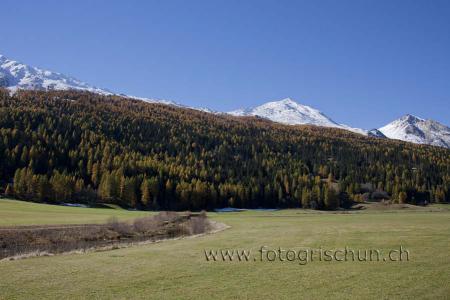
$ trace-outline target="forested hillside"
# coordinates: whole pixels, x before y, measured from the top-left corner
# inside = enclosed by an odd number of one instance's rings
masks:
[[[111,96],[102,96],[85,92],[50,92],[22,91],[12,96],[6,90],[0,90],[0,192],[26,200],[52,202],[110,202],[142,209],[208,209],[227,206],[242,207],[294,207],[333,208],[347,205],[351,200],[358,201],[369,191],[376,191],[380,197],[402,202],[445,201],[450,200],[450,150],[442,148],[367,137],[338,129],[309,126],[286,126],[255,118],[241,118],[224,115],[215,115],[193,110]]]

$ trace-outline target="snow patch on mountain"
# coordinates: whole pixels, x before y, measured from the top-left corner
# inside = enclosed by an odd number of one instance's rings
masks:
[[[373,130],[369,130],[367,134],[369,135],[367,136],[382,138],[386,138],[386,137],[380,130],[376,129],[371,129]]]
[[[120,94],[117,96],[120,96],[137,100],[144,101],[150,103],[158,103],[163,104],[176,106],[180,107],[184,107],[184,106],[173,101],[164,99],[149,98],[133,96],[130,95]]]
[[[126,95],[122,94],[118,96],[124,96],[123,97],[144,101],[150,103],[156,103],[174,106],[182,108],[191,109],[208,113],[215,114],[220,114],[220,112],[215,111],[205,107],[193,107],[185,105],[175,102],[171,100],[162,99],[148,98]]]

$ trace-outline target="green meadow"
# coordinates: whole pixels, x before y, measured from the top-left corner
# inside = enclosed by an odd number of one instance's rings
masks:
[[[283,299],[300,298],[313,299],[334,298],[375,299],[410,298],[448,299],[450,294],[450,211],[446,205],[440,205],[439,211],[413,210],[372,211],[347,213],[317,212],[303,210],[261,211],[252,211],[229,213],[208,213],[210,219],[230,225],[228,229],[212,234],[107,251],[32,258],[0,262],[0,299],[36,299],[40,298],[63,299],[67,298],[154,299],[234,299],[238,298],[261,299]],[[53,206],[0,199],[0,226],[26,224],[61,224],[103,222],[112,216],[125,220],[148,214],[118,209],[93,209]],[[271,261],[255,259],[262,245],[270,249],[342,249],[346,247],[353,249],[378,249],[384,254],[401,246],[409,251],[409,261],[311,261],[301,265],[298,261]],[[206,261],[205,250],[238,249],[251,251],[253,257],[248,261]]]
[[[0,199],[0,226],[31,225],[58,224],[78,224],[105,223],[113,216],[119,220],[126,220],[145,216],[151,214],[150,212],[138,211],[128,211],[112,205],[107,208],[93,208],[71,207],[54,205],[40,204],[29,202],[4,199]]]

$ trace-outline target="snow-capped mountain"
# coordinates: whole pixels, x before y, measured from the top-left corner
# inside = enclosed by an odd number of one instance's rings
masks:
[[[101,89],[90,85],[72,77],[67,76],[63,74],[34,67],[12,60],[11,60],[0,54],[0,87],[5,87],[12,91],[19,89],[53,90],[70,90],[70,89],[87,91],[107,95],[112,93],[105,89]]]
[[[436,121],[424,119],[408,114],[378,129],[386,136],[391,139],[396,139],[421,144],[427,144],[450,148],[450,128]]]
[[[330,127],[337,127],[340,125],[319,111],[306,105],[302,105],[289,98],[287,98],[279,101],[269,102],[257,107],[245,109],[241,109],[229,112],[229,114],[236,116],[258,116],[266,118],[276,122],[292,125],[303,124],[307,124]]]
[[[394,139],[421,144],[428,144],[437,146],[450,148],[450,128],[433,120],[425,120],[411,115],[407,115],[385,126],[378,129],[366,130],[352,127],[342,124],[336,122],[318,110],[305,105],[300,104],[289,98],[278,101],[269,102],[257,107],[246,109],[239,109],[228,113],[235,116],[259,116],[276,122],[290,125],[305,124],[328,127],[338,128],[373,137]]]
[[[6,88],[13,92],[14,92],[20,89],[27,90],[75,90],[86,91],[106,95],[116,95],[152,103],[158,103],[199,110],[214,113],[213,111],[206,108],[194,108],[183,105],[170,100],[139,97],[116,93],[109,90],[95,87],[72,77],[59,73],[27,65],[7,58],[3,55],[0,54],[0,87]]]
[[[269,119],[275,122],[291,125],[296,125],[305,124],[328,127],[340,128],[362,134],[367,135],[367,131],[357,128],[353,128],[343,124],[339,124],[318,110],[308,106],[300,104],[289,98],[283,99],[284,100],[269,102],[253,108],[241,109],[229,112],[229,114],[236,116],[257,116]]]

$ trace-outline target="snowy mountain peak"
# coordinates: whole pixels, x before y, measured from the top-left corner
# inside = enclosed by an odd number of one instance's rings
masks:
[[[420,144],[430,144],[432,145],[450,148],[450,128],[434,120],[427,120],[411,115],[407,114],[379,129],[386,137]]]
[[[426,121],[425,120],[414,115],[408,114],[405,115],[398,119],[400,121],[404,121],[406,122],[413,123],[422,121]]]
[[[338,124],[322,113],[320,111],[305,105],[299,104],[290,98],[286,98],[281,100],[268,102],[262,105],[253,108],[241,109],[229,112],[229,114],[237,116],[257,116],[269,119],[276,122],[292,125],[301,124],[311,124],[321,126],[336,127]]]
[[[298,105],[298,103],[294,100],[288,97],[278,101],[274,101],[276,104],[276,102],[281,103],[288,105]]]
[[[0,54],[0,87],[4,87],[12,91],[20,89],[51,90],[81,90],[108,95],[112,93],[105,89],[101,89],[90,85],[72,77],[55,72],[29,66],[25,64],[9,59],[3,55]]]
[[[286,98],[281,100],[268,102],[262,105],[253,108],[241,109],[229,112],[229,114],[236,116],[258,116],[280,123],[291,125],[309,124],[318,126],[339,128],[366,135],[368,133],[364,130],[350,127],[336,122],[318,110],[309,106],[301,104],[290,98]]]

